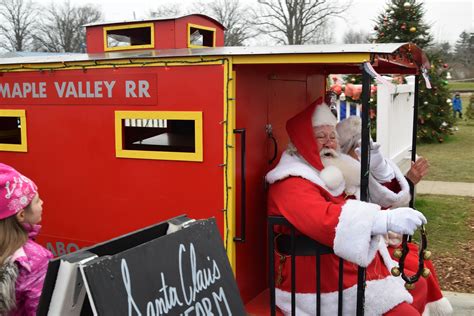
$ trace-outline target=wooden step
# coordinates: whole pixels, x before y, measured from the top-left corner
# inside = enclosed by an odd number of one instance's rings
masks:
[[[257,316],[271,315],[270,302],[270,296],[269,289],[266,289],[251,300],[245,305],[245,308],[248,314],[248,315]],[[283,315],[279,309],[277,307],[276,314],[278,316],[283,316]]]

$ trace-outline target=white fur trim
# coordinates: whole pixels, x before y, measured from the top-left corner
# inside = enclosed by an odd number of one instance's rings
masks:
[[[425,307],[425,308],[422,314],[422,316],[430,316],[430,312],[428,307],[427,306],[426,304]]]
[[[331,111],[328,105],[324,103],[318,105],[315,110],[312,116],[312,127],[325,125],[336,126],[337,122],[337,119]]]
[[[365,291],[365,315],[370,316],[380,315],[387,312],[399,304],[405,301],[411,303],[413,299],[411,295],[405,289],[402,283],[398,282],[394,277],[390,276],[380,280],[368,281]],[[308,293],[296,293],[296,315],[301,316],[312,315],[316,315],[316,294]],[[338,301],[338,292],[321,293],[321,315],[337,315]],[[357,290],[357,286],[355,285],[343,291],[343,315],[356,315]],[[291,293],[276,288],[276,304],[285,315],[291,315]]]
[[[303,178],[321,187],[327,191],[334,196],[338,196],[343,193],[345,184],[344,180],[340,186],[334,189],[330,189],[324,182],[320,177],[320,172],[311,166],[302,158],[296,154],[291,155],[286,152],[284,152],[277,166],[268,173],[267,172],[266,178],[267,182],[271,184],[283,179],[294,176]]]
[[[430,315],[431,316],[443,316],[452,315],[453,313],[453,309],[448,299],[444,297],[436,301],[427,303],[423,315],[424,316]]]
[[[343,205],[336,231],[334,242],[334,253],[338,256],[353,263],[366,267],[371,263],[374,258],[379,246],[380,236],[371,236],[373,223],[376,215],[380,210],[380,206],[370,203],[354,200],[347,200],[347,202]]]
[[[344,181],[344,178],[341,171],[338,168],[334,166],[329,166],[320,171],[320,178],[322,179],[329,189],[335,189],[339,187]]]
[[[407,206],[411,198],[409,185],[407,181],[399,169],[395,164],[388,160],[387,161],[390,165],[395,173],[395,177],[400,184],[401,190],[399,193],[395,193],[386,187],[379,183],[371,175],[369,178],[369,182],[370,202],[377,204],[384,208],[392,208],[404,206]]]
[[[394,261],[391,257],[389,253],[386,242],[384,238],[380,238],[380,240],[378,250],[383,260],[385,265],[389,271],[394,267],[399,265],[398,264],[395,260]]]

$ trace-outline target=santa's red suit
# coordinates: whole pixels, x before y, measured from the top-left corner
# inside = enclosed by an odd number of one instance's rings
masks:
[[[358,265],[366,267],[365,315],[381,315],[388,312],[393,313],[398,307],[400,312],[406,308],[417,314],[407,303],[411,304],[419,313],[423,312],[426,299],[426,281],[421,280],[411,294],[406,290],[402,279],[391,276],[389,270],[394,264],[387,250],[384,240],[379,235],[372,236],[372,229],[377,213],[382,210],[379,205],[346,198],[344,181],[334,181],[342,176],[334,172],[335,167],[329,167],[324,170],[313,134],[312,114],[317,106],[323,105],[315,103],[287,122],[287,132],[298,153],[284,153],[276,167],[268,173],[266,178],[270,185],[268,195],[268,214],[283,216],[296,227],[299,232],[317,241],[334,249],[334,254],[321,255],[321,310],[323,315],[337,315],[338,297],[338,273],[339,257],[345,260],[344,268],[343,315],[354,315],[356,310],[357,270]],[[296,256],[296,315],[316,315],[316,295],[315,256]],[[280,272],[282,278],[276,292],[277,305],[283,313],[289,314],[291,309],[291,273],[290,258],[276,253],[276,270]]]

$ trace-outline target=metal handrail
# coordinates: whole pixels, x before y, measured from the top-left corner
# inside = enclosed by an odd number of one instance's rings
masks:
[[[276,239],[282,235],[276,236],[275,230],[275,226],[283,226],[290,229],[290,235],[284,235],[285,250],[282,252],[291,256],[291,314],[295,316],[296,310],[296,300],[295,296],[296,290],[296,271],[295,256],[316,256],[316,305],[317,316],[321,315],[321,302],[320,255],[333,254],[334,252],[332,248],[324,245],[304,235],[295,235],[296,229],[288,220],[281,216],[268,216],[268,224],[267,228],[269,245],[268,249],[269,261],[269,278],[271,315],[275,316],[276,312],[275,285],[274,256]],[[338,315],[343,316],[343,270],[344,260],[339,257],[338,304]],[[288,250],[288,243],[291,244]],[[358,287],[362,285],[358,283]]]

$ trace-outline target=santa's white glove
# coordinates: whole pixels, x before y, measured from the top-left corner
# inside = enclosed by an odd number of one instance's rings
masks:
[[[395,176],[394,172],[392,168],[385,159],[380,151],[380,144],[370,140],[370,172],[373,177],[380,182],[388,182],[392,180]],[[360,161],[360,146],[356,150],[356,154],[358,155]]]
[[[427,223],[425,216],[420,212],[411,208],[407,207],[398,208],[377,212],[372,228],[372,235],[383,235],[390,231],[401,234],[405,234],[412,235],[418,227],[422,225]]]

